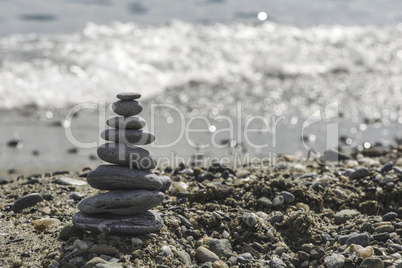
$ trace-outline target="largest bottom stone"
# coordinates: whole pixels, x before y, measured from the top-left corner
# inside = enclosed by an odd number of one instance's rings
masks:
[[[105,233],[117,235],[138,235],[157,231],[161,229],[163,225],[162,219],[159,213],[152,211],[147,211],[134,215],[130,215],[126,216],[109,214],[86,214],[79,212],[74,215],[72,219],[74,225],[84,230],[91,231],[97,233]]]

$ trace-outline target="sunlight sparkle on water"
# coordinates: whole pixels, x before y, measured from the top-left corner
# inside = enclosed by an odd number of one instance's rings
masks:
[[[267,18],[268,17],[266,12],[259,12],[257,16],[260,21],[265,21]]]

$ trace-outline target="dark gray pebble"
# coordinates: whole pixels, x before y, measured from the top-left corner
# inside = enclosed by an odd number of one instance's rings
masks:
[[[128,146],[124,144],[111,143],[107,143],[98,147],[97,151],[99,158],[107,162],[119,165],[126,166],[143,170],[147,170],[155,168],[157,164],[155,159],[151,156],[149,151],[143,148],[134,146]]]
[[[280,194],[284,197],[284,201],[287,203],[291,203],[295,200],[295,196],[291,193],[286,191],[282,191]]]
[[[125,129],[106,129],[101,133],[101,137],[106,140],[116,142],[137,145],[145,145],[154,142],[155,138],[154,134],[151,133],[146,131],[141,130]]]
[[[76,192],[72,192],[74,193],[70,194],[69,198],[73,200],[78,201],[82,200],[85,196],[83,194]]]
[[[390,161],[388,162],[381,167],[380,172],[382,173],[386,173],[392,170],[393,168],[393,163],[394,162]]]
[[[43,201],[43,196],[37,193],[33,193],[24,196],[17,200],[11,208],[11,210],[15,212],[19,212],[24,209],[33,206],[39,202]]]
[[[128,101],[141,98],[141,94],[140,93],[132,92],[124,92],[117,94],[116,97],[121,100],[125,100]]]
[[[138,114],[142,112],[143,108],[141,104],[137,101],[133,100],[129,101],[122,100],[115,102],[112,105],[112,109],[116,114],[124,116],[133,116]]]
[[[163,192],[164,192],[168,190],[171,184],[171,178],[167,176],[160,176],[159,178],[161,181],[163,185],[161,189],[158,189]]]
[[[72,218],[74,225],[84,230],[91,231],[97,233],[106,233],[116,235],[138,235],[157,231],[161,229],[163,225],[163,221],[159,213],[152,211],[147,211],[134,215],[130,215],[126,216],[109,214],[85,214],[81,212],[76,213]]]
[[[368,169],[364,167],[361,167],[357,169],[351,174],[350,174],[349,178],[352,180],[357,180],[365,177],[368,176],[369,172],[369,170]]]
[[[384,214],[382,218],[383,218],[384,221],[392,221],[396,219],[398,215],[396,212],[389,212],[385,214]]]
[[[381,233],[379,234],[373,235],[373,239],[379,241],[384,241],[384,242],[388,240],[389,238],[390,240],[390,234],[387,232],[383,232],[385,233]]]
[[[363,234],[359,234],[353,235],[347,239],[346,243],[349,247],[352,244],[360,245],[364,247],[365,247],[369,244],[370,240],[370,236],[366,233],[361,233]]]

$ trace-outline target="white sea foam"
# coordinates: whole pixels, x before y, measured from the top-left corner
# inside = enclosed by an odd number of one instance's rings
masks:
[[[219,103],[223,97],[233,100],[240,97],[253,103],[253,97],[262,101],[268,99],[260,105],[298,112],[294,107],[307,107],[316,102],[325,101],[336,95],[348,108],[353,109],[353,99],[378,107],[383,101],[389,109],[397,111],[397,99],[401,100],[402,48],[402,30],[395,27],[382,28],[372,27],[322,26],[304,29],[266,22],[262,24],[198,25],[176,21],[162,26],[140,26],[133,24],[115,23],[109,26],[90,24],[81,32],[69,35],[16,35],[0,39],[0,108],[5,109],[34,105],[43,108],[61,108],[79,103],[113,99],[116,93],[124,91],[138,91],[146,98],[159,95],[169,88],[176,88],[175,94],[184,93],[191,97],[199,95],[200,88],[191,86],[194,81],[202,83],[207,90],[214,89],[207,94],[219,96],[210,101]],[[295,95],[301,96],[296,100]]]

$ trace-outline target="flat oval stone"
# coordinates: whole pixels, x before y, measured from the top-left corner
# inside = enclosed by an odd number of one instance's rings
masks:
[[[146,131],[141,130],[119,129],[106,129],[101,133],[101,137],[106,140],[111,141],[130,144],[137,145],[144,145],[152,143],[155,139],[155,135],[151,133]]]
[[[153,211],[147,211],[134,215],[127,215],[127,216],[108,214],[85,214],[81,212],[76,213],[73,217],[72,220],[75,226],[81,229],[98,233],[106,233],[114,235],[139,235],[157,231],[161,229],[163,225],[163,222],[160,214]]]
[[[164,198],[164,194],[158,191],[136,190],[116,190],[89,197],[79,202],[77,206],[80,211],[87,214],[110,213],[120,215],[127,215],[136,214],[140,212],[143,212],[160,204]]]
[[[155,159],[151,156],[149,151],[143,148],[134,146],[131,147],[124,144],[114,143],[110,142],[102,145],[98,147],[97,152],[99,158],[107,162],[119,165],[126,166],[137,169],[146,170],[152,169],[156,167],[157,163]]]
[[[129,190],[133,189],[156,190],[160,190],[164,185],[161,179],[156,175],[148,171],[143,171],[136,169],[131,169],[128,167],[113,165],[102,165],[88,173],[87,178],[88,183],[94,188],[102,190]]]
[[[43,196],[37,193],[33,193],[24,196],[20,198],[15,202],[11,208],[11,210],[15,212],[19,212],[24,209],[29,207],[33,206],[39,202],[43,201]]]
[[[137,101],[133,100],[128,101],[124,100],[119,100],[121,101],[114,102],[112,105],[112,109],[116,114],[124,116],[133,116],[138,114],[142,112],[143,108],[141,104]]]
[[[133,116],[127,117],[115,116],[117,117],[112,117],[107,120],[106,122],[108,126],[116,128],[129,129],[140,129],[146,126],[146,121],[142,118],[138,116]]]
[[[132,92],[122,92],[124,93],[120,93],[116,95],[117,98],[121,100],[127,100],[127,101],[141,98],[141,94],[140,93]]]

